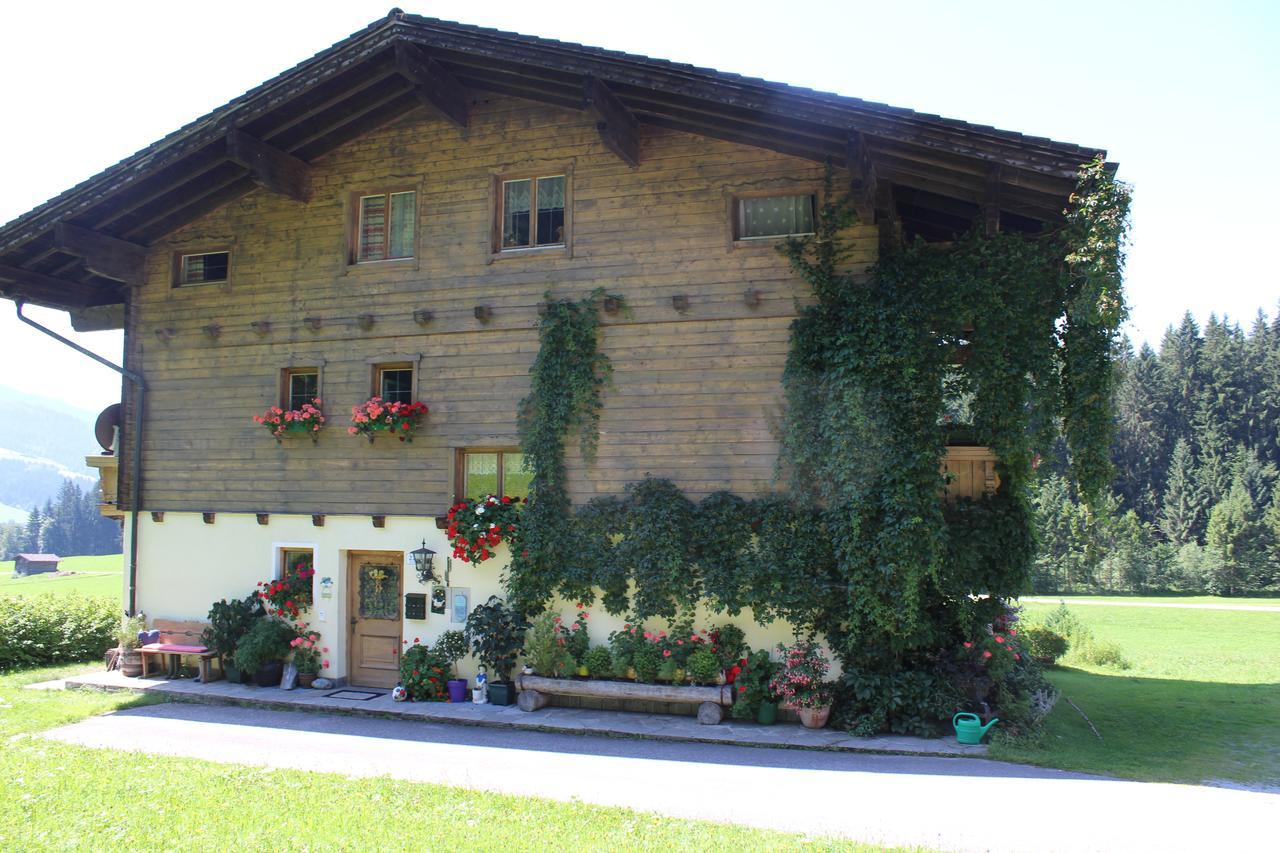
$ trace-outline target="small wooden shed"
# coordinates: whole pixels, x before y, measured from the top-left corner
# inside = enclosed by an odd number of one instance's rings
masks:
[[[20,553],[15,556],[14,576],[23,576],[56,571],[61,557],[55,554],[26,554]]]

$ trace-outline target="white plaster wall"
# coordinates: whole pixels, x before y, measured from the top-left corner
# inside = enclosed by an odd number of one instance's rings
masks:
[[[322,674],[340,679],[347,676],[347,556],[349,551],[398,551],[405,554],[404,591],[428,594],[427,619],[403,622],[403,640],[431,643],[444,631],[463,627],[451,621],[451,607],[442,615],[430,613],[430,586],[419,583],[408,554],[425,540],[428,548],[436,551],[435,573],[443,582],[450,546],[431,518],[388,516],[384,528],[373,528],[370,516],[326,516],[324,527],[314,527],[310,515],[271,514],[268,525],[259,525],[254,514],[217,513],[214,524],[205,524],[200,513],[166,512],[162,522],[153,521],[149,512],[139,519],[137,603],[148,618],[205,620],[212,601],[242,597],[257,589],[257,582],[275,577],[281,548],[307,547],[314,550],[315,584],[313,609],[302,618],[321,634],[330,666]],[[495,595],[502,597],[501,576],[508,557],[506,546],[499,546],[497,557],[477,566],[453,560],[449,586],[469,590],[471,608]],[[752,648],[773,648],[776,644],[793,642],[792,630],[786,622],[757,626],[748,610],[733,618],[698,608],[696,627],[705,629],[731,621],[744,630]],[[598,601],[590,607],[589,632],[593,646],[606,644],[609,633],[622,627],[625,617],[608,615]],[[558,601],[552,606],[571,621],[576,601]],[[469,657],[458,664],[461,676],[474,676],[477,661]],[[333,578],[331,598],[322,597],[322,579]],[[646,623],[655,630],[669,627],[660,619]]]

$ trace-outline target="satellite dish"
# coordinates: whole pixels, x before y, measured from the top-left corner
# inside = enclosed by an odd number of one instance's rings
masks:
[[[117,403],[108,406],[97,417],[94,428],[95,437],[106,455],[112,455],[116,430],[121,425],[121,405]]]

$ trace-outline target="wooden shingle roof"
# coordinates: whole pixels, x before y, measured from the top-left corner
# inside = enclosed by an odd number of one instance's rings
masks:
[[[850,167],[863,216],[894,208],[916,233],[953,230],[995,205],[1010,222],[1029,229],[1060,219],[1079,166],[1103,151],[828,93],[642,56],[393,12],[294,67],[0,227],[0,290],[8,297],[71,310],[123,303],[127,286],[140,283],[142,253],[153,241],[260,186],[305,199],[308,162],[424,104],[444,120],[466,124],[469,92],[491,92],[593,113],[605,145],[629,162],[643,161],[642,128],[650,124]]]

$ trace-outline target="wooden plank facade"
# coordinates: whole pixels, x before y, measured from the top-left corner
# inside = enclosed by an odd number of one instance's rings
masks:
[[[600,286],[623,297],[627,310],[606,316],[602,343],[616,370],[604,409],[598,459],[592,467],[570,456],[575,499],[617,492],[646,473],[672,478],[695,497],[724,487],[747,496],[773,488],[781,373],[796,305],[808,295],[772,241],[733,241],[733,199],[738,193],[819,191],[824,167],[811,161],[665,129],[644,129],[642,166],[632,169],[603,147],[591,116],[511,98],[473,100],[467,131],[419,110],[314,162],[310,203],[259,190],[202,218],[150,247],[144,283],[131,303],[130,363],[141,365],[149,384],[143,465],[146,509],[432,515],[448,507],[456,448],[516,446],[516,406],[528,389],[528,370],[537,348],[537,307],[547,294],[577,298]],[[491,236],[498,175],[566,174],[570,224],[567,247],[497,254]],[[416,252],[411,260],[348,264],[351,196],[391,187],[417,192]],[[431,406],[425,427],[410,445],[381,436],[373,443],[346,434],[350,408],[370,396],[372,365],[380,362],[416,362],[416,397]],[[327,424],[317,443],[291,437],[279,445],[249,417],[276,403],[281,369],[319,366]],[[175,256],[213,250],[230,251],[228,284],[173,287]],[[855,228],[861,266],[875,261],[878,231],[868,226]],[[490,320],[476,320],[476,306],[491,308]],[[420,308],[432,312],[426,326],[414,319]],[[673,296],[687,297],[687,311],[673,307]]]

